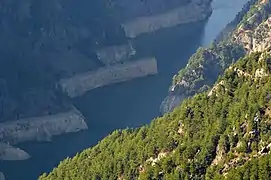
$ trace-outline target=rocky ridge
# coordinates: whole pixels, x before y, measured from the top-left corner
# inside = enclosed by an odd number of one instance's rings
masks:
[[[199,48],[197,52],[189,59],[187,66],[179,71],[180,72],[173,77],[173,84],[169,91],[169,94],[162,103],[160,110],[162,114],[170,111],[179,104],[184,97],[187,97],[199,92],[207,90],[215,82],[215,78],[219,76],[222,72],[234,62],[244,55],[253,52],[262,50],[269,46],[270,20],[268,19],[270,11],[270,1],[263,1],[251,0],[245,5],[243,9],[229,25],[221,33],[211,47],[207,48]]]

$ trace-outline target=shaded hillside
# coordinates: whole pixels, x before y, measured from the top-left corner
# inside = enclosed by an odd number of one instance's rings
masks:
[[[56,88],[55,83],[62,77],[70,77],[77,73],[83,72],[95,69],[103,65],[97,58],[95,51],[105,46],[125,44],[128,40],[121,26],[122,22],[142,15],[146,16],[164,12],[177,6],[183,6],[191,2],[191,0],[174,0],[166,1],[162,0],[158,1],[150,0],[134,0],[132,7],[129,1],[119,0],[115,1],[105,0],[100,0],[88,1],[84,0],[74,1],[50,0],[46,1],[38,0],[5,0],[0,2],[0,70],[0,121],[13,120],[33,116],[39,116],[57,113],[65,110],[69,108],[69,101]],[[210,1],[208,0],[195,0],[199,3]]]
[[[1,105],[0,120],[9,120],[32,116],[44,115],[65,110],[67,102],[63,96],[55,88],[55,83],[60,76],[67,76],[73,73],[92,69],[99,66],[96,62],[91,59],[91,50],[86,51],[85,47],[92,49],[97,41],[103,44],[106,40],[109,42],[110,38],[104,37],[102,33],[106,30],[105,25],[101,21],[107,22],[111,18],[107,18],[108,14],[103,1],[97,1],[87,4],[80,2],[66,1],[65,5],[60,1],[21,1],[14,0],[10,1],[0,1],[1,21],[0,28],[1,32],[0,39],[0,77],[1,83],[0,92],[0,97]],[[107,23],[107,29],[117,25]],[[75,6],[83,11],[73,9]]]

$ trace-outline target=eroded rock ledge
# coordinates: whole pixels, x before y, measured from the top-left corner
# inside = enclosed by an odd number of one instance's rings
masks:
[[[136,50],[133,47],[131,43],[128,44],[111,46],[103,48],[97,51],[96,54],[99,60],[106,66],[110,66],[115,64],[122,63],[125,61],[126,61],[136,54]]]
[[[36,117],[2,123],[0,125],[0,141],[6,141],[12,144],[15,144],[23,142],[32,141],[50,141],[52,136],[60,135],[62,134],[80,131],[88,128],[88,127],[81,113],[74,108],[70,110],[70,111],[53,115],[46,116],[42,117]]]
[[[21,149],[17,148],[5,143],[0,142],[0,160],[13,161],[21,160],[25,160],[30,158],[30,155],[28,153]],[[0,180],[1,180],[1,172],[0,174]]]
[[[111,84],[118,83],[125,81],[130,80],[141,77],[144,77],[148,75],[154,75],[158,73],[157,67],[157,63],[155,58],[146,58],[135,61],[127,62],[113,66],[107,67],[103,67],[97,70],[81,74],[75,75],[74,77],[65,79],[61,79],[59,83],[63,91],[67,93],[69,97],[73,98],[77,96],[80,96],[89,91],[96,88]]]
[[[159,30],[159,29],[173,27],[182,24],[200,21],[208,18],[212,11],[210,4],[211,0],[193,0],[192,2],[185,6],[178,7],[174,9],[169,10],[166,12],[159,14],[150,16],[138,17],[122,24],[122,26],[124,29],[125,33],[127,37],[134,38],[139,35],[145,33],[150,33]]]

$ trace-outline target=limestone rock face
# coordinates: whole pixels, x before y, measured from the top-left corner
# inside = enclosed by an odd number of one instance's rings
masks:
[[[15,144],[28,141],[49,141],[53,135],[54,136],[74,132],[87,129],[88,127],[86,123],[82,114],[75,109],[70,110],[70,111],[42,117],[37,117],[2,123],[0,125],[0,141],[7,141],[11,143],[11,144]]]
[[[187,4],[192,1],[188,0],[138,0],[116,0],[110,4],[112,8],[116,10],[116,15],[123,21],[132,19],[143,16],[150,16],[163,13],[164,12],[170,9],[174,9],[174,8],[187,5]]]
[[[160,14],[149,16],[144,16],[133,19],[126,22],[121,25],[124,29],[125,33],[127,37],[134,38],[139,35],[145,33],[150,33],[159,30],[159,29],[173,27],[182,24],[193,22],[195,22],[207,19],[210,14],[211,14],[212,10],[209,4],[211,4],[209,2],[193,1],[190,4],[172,9]]]
[[[129,80],[141,77],[144,77],[148,75],[154,75],[158,73],[156,58],[146,58],[135,61],[128,62],[110,67],[101,68],[95,71],[91,71],[86,73],[76,75],[73,77],[65,79],[61,79],[59,83],[63,91],[67,93],[69,97],[74,98],[72,97],[80,96],[89,91],[96,88],[111,84],[118,83]]]
[[[26,152],[18,148],[16,148],[10,145],[3,143],[0,142],[0,160],[12,161],[25,160],[30,158],[30,155]],[[1,172],[0,174],[0,180],[1,180]],[[3,174],[2,175],[3,177]]]
[[[241,27],[238,31],[236,36],[235,37],[237,42],[243,45],[245,49],[249,52],[260,52],[268,48],[270,48],[271,34],[271,18],[268,18],[267,20],[263,22],[252,31],[248,29],[244,29],[244,27]]]
[[[136,50],[133,48],[131,44],[127,44],[123,45],[118,45],[114,46],[106,47],[97,51],[96,53],[99,60],[106,66],[110,66],[118,63],[122,63],[130,59],[131,57],[132,56],[136,54]]]

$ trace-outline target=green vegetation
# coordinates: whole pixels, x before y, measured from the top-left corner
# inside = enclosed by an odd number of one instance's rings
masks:
[[[224,71],[224,69],[241,57],[245,54],[244,49],[239,45],[235,43],[229,43],[227,44],[221,43],[219,44],[213,44],[209,49],[203,48],[199,48],[195,54],[190,58],[188,64],[185,68],[180,70],[178,74],[173,78],[173,84],[178,86],[182,80],[190,84],[185,88],[185,92],[180,92],[189,95],[196,93],[199,89],[205,85],[212,85],[215,81],[216,77]],[[176,88],[176,94],[180,89]],[[183,87],[182,85],[181,89],[181,91]]]
[[[150,125],[135,129],[117,130],[107,137],[94,147],[86,150],[72,158],[69,158],[60,163],[50,174],[41,176],[39,180],[78,179],[86,180],[89,179],[134,179],[138,177],[142,179],[212,179],[219,176],[216,172],[226,173],[236,166],[240,166],[254,156],[261,156],[261,150],[266,147],[271,143],[271,116],[270,112],[271,104],[271,96],[270,92],[271,82],[270,70],[271,64],[271,56],[267,53],[255,53],[241,59],[235,64],[225,71],[224,75],[219,78],[211,93],[200,93],[186,100],[171,113],[165,115],[152,121]]]
[[[227,176],[226,177],[218,174],[216,174],[215,179],[220,180],[226,179],[231,180],[266,180],[270,179],[271,173],[271,155],[269,154],[267,155],[265,155],[257,159],[258,158],[253,158],[253,159],[245,163],[244,166],[239,167],[235,169],[230,170]]]

